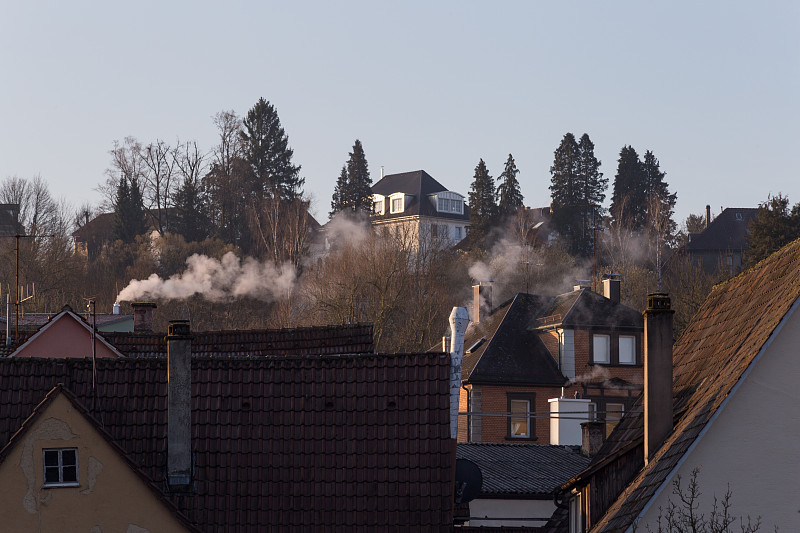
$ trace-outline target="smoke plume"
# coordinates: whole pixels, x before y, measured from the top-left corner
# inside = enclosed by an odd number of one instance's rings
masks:
[[[293,266],[289,262],[277,267],[270,262],[261,263],[252,258],[241,260],[232,252],[227,252],[220,261],[204,255],[195,254],[186,259],[186,270],[165,280],[154,274],[144,280],[133,280],[118,294],[117,301],[135,301],[141,299],[185,299],[198,294],[205,299],[214,302],[230,301],[240,297],[249,297],[265,301],[271,301],[285,298],[290,290],[294,287],[297,275]]]

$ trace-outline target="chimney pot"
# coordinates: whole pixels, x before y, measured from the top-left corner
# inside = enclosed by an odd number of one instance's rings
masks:
[[[473,285],[473,322],[479,323],[486,318],[491,311],[493,306],[492,299],[492,283],[491,279],[486,281],[480,281]]]
[[[151,302],[133,302],[131,305],[133,309],[134,317],[134,333],[153,333],[153,310],[157,307],[155,303]]]
[[[582,440],[581,450],[584,456],[591,457],[597,453],[605,440],[605,423],[600,421],[581,422]]]
[[[644,459],[646,463],[651,459],[673,427],[673,406],[672,402],[673,364],[672,360],[673,312],[668,294],[663,293],[650,293],[648,297],[647,308],[644,313],[645,328],[644,337],[645,351],[644,374],[644,402],[645,426]]]
[[[190,326],[188,320],[176,320],[169,323],[167,340],[168,374],[167,480],[170,487],[186,490],[191,485],[192,469],[191,436],[191,343]]]

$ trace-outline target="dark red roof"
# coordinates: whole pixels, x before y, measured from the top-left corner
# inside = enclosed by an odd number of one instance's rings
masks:
[[[385,530],[390,529],[441,531],[452,528],[452,450],[449,435],[449,357],[441,353],[383,356],[369,355],[306,357],[226,358],[195,357],[192,361],[192,425],[196,491],[191,494],[169,494],[171,500],[201,531],[226,532],[277,530]],[[16,358],[0,360],[0,446],[5,445],[51,389],[61,382],[86,407],[133,462],[154,483],[165,491],[167,392],[165,358],[106,359],[97,361],[98,403],[92,408],[91,361],[82,359],[54,360]]]
[[[374,349],[371,323],[351,325],[315,327],[272,330],[233,330],[198,332],[193,332],[192,349],[194,355],[203,356],[245,357],[275,355],[320,355],[354,353],[373,353]],[[166,342],[164,333],[135,334],[131,333],[105,332],[102,336],[126,356],[166,356]]]

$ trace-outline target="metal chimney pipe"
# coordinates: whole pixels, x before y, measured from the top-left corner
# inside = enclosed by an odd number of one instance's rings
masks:
[[[464,342],[465,334],[469,321],[469,315],[467,309],[463,307],[454,307],[449,318],[451,332],[450,353],[451,364],[450,369],[450,435],[451,439],[457,439],[458,431],[458,421],[459,403],[462,372],[462,363],[464,352]]]
[[[188,320],[173,320],[168,327],[167,345],[168,371],[168,431],[167,454],[167,480],[170,487],[186,488],[191,484],[192,472],[191,431],[191,342],[190,325]]]
[[[706,207],[706,227],[707,229],[710,223],[711,211],[710,204],[707,204]]]
[[[673,428],[673,396],[672,392],[673,374],[672,347],[673,325],[673,316],[674,312],[671,308],[669,295],[662,293],[650,293],[648,297],[648,304],[644,314],[645,329],[644,334],[645,353],[644,372],[644,413],[645,417],[644,458],[646,465]]]
[[[491,280],[484,282],[478,281],[473,286],[473,320],[475,323],[479,323],[492,311],[492,282]]]

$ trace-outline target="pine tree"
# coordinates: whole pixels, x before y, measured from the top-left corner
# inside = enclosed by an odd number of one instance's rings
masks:
[[[646,220],[645,216],[647,211],[646,205],[647,199],[643,185],[643,173],[642,164],[637,153],[633,147],[626,145],[621,149],[614,183],[611,208],[611,215],[614,223],[630,230],[638,230],[644,227]]]
[[[747,267],[754,265],[796,238],[800,237],[800,203],[796,204],[789,213],[789,198],[779,193],[777,196],[770,196],[767,201],[760,204],[755,218],[749,223],[747,241],[748,245],[745,263]]]
[[[337,180],[333,195],[332,194],[331,209],[329,216],[332,218],[337,213],[345,209],[348,193],[348,177],[346,165],[343,165],[339,178]]]
[[[135,237],[146,232],[147,228],[141,190],[136,179],[129,180],[122,176],[118,185],[114,203],[114,216],[112,224],[112,231],[113,237],[127,243],[133,242]]]
[[[651,233],[662,233],[667,241],[672,241],[677,226],[672,217],[677,197],[675,193],[670,194],[665,178],[666,173],[661,171],[659,161],[649,149],[645,154],[642,164],[642,176],[647,212],[645,216],[645,225]]]
[[[498,213],[500,218],[504,219],[514,215],[523,205],[523,197],[520,191],[519,183],[516,176],[520,172],[517,168],[512,154],[509,154],[503,173],[497,178],[499,183],[497,190],[497,195],[499,200],[498,207]]]
[[[304,180],[299,174],[301,167],[292,165],[293,150],[288,146],[288,137],[282,127],[276,109],[261,97],[244,119],[244,129],[241,133],[246,159],[250,165],[252,173],[251,192],[257,201],[266,197],[278,196],[283,199],[299,198]]]
[[[494,182],[482,158],[475,169],[474,179],[469,194],[470,220],[470,237],[475,244],[485,236],[495,221],[497,212],[497,206],[495,202],[496,194]]]
[[[210,220],[207,207],[207,199],[201,188],[199,183],[195,180],[186,179],[176,194],[174,200],[176,213],[174,221],[174,232],[183,236],[187,242],[199,242],[209,237],[210,227]]]
[[[579,207],[582,229],[580,244],[576,247],[581,254],[589,256],[593,251],[594,241],[593,227],[599,223],[603,211],[601,205],[605,198],[605,191],[609,180],[600,171],[601,162],[594,156],[594,145],[588,134],[584,133],[578,143],[578,184],[580,190]]]
[[[347,190],[347,205],[353,212],[364,211],[370,211],[372,207],[372,193],[371,189],[372,183],[365,155],[361,141],[356,139],[347,164],[348,185]]]
[[[569,249],[576,253],[580,248],[580,243],[584,233],[583,222],[581,215],[581,201],[582,193],[580,189],[579,168],[579,148],[573,134],[568,132],[564,136],[559,146],[554,153],[554,162],[550,169],[551,179],[550,192],[551,190],[552,222],[555,229],[565,240]]]

